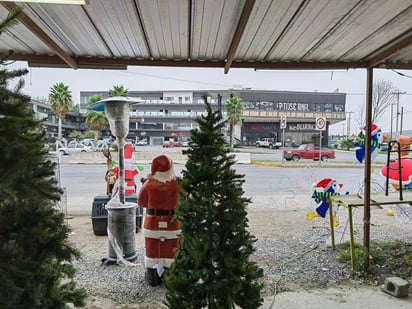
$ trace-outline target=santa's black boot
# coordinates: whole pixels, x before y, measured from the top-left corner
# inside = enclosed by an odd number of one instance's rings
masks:
[[[146,279],[149,284],[149,285],[153,286],[157,286],[162,284],[161,278],[159,276],[156,269],[154,268],[146,268]]]

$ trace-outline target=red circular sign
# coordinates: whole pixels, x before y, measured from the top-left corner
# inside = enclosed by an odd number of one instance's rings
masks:
[[[325,130],[326,128],[326,118],[324,117],[320,117],[316,118],[316,129],[319,130]]]

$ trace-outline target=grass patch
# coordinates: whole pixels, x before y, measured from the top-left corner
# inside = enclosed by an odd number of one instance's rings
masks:
[[[354,248],[355,260],[354,271],[363,276],[382,276],[395,275],[403,277],[412,275],[411,267],[412,265],[412,245],[399,240],[377,241],[372,240],[370,244],[369,252],[366,251],[361,244],[355,243]],[[350,242],[345,242],[345,243],[338,245],[339,253],[337,261],[341,263],[350,263],[351,261]],[[369,261],[369,268],[366,262]]]
[[[269,167],[278,167],[280,166],[279,163],[271,161],[261,161],[251,160],[251,163],[249,164],[255,165]]]

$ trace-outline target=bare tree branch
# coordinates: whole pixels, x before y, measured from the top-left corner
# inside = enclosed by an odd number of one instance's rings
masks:
[[[391,81],[379,80],[374,83],[373,91],[372,104],[372,122],[376,123],[380,120],[387,109],[396,99],[395,94],[397,90],[393,85]]]
[[[361,105],[357,105],[355,109],[354,119],[358,126],[358,128],[359,128],[365,124],[365,112],[366,108],[365,103],[364,101]]]
[[[396,95],[399,91],[392,83],[391,81],[383,80],[377,80],[374,84],[373,88],[372,101],[372,122],[377,124],[387,110],[391,105],[395,103],[396,99]],[[361,127],[365,125],[366,109],[366,105],[364,101],[363,104],[356,106],[355,111],[354,118],[357,124]]]

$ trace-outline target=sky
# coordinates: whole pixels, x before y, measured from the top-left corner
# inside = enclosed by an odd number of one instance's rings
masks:
[[[366,69],[307,71],[275,70],[231,69],[228,74],[224,74],[224,68],[180,68],[131,66],[126,70],[100,70],[41,68],[29,68],[26,62],[16,62],[7,68],[27,68],[30,72],[24,77],[26,83],[23,91],[33,98],[47,98],[50,89],[55,83],[62,82],[70,87],[75,104],[80,102],[80,91],[107,91],[117,85],[122,85],[130,91],[138,91],[155,90],[159,91],[170,90],[216,90],[242,87],[260,90],[320,92],[335,92],[346,93],[346,112],[354,112],[346,115],[351,117],[351,121],[347,120],[331,126],[329,134],[347,134],[349,128],[351,134],[358,134],[360,130],[359,124],[355,121],[359,116],[359,105],[363,105],[366,100]],[[412,70],[397,70],[375,69],[373,75],[374,81],[385,80],[392,82],[393,86],[404,94],[399,95],[399,111],[403,108],[403,130],[412,130]],[[389,107],[387,113],[377,124],[382,128],[383,132],[390,132],[391,124],[391,112]],[[400,131],[401,116],[396,120],[396,103],[393,108],[392,129],[396,131],[396,121]]]

